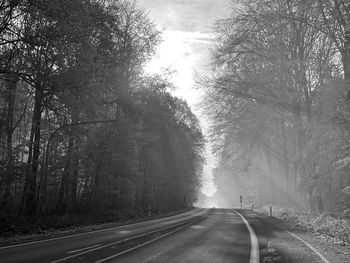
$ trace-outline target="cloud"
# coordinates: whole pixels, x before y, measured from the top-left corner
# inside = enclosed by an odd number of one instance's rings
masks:
[[[172,80],[177,87],[174,95],[184,98],[193,106],[199,102],[200,93],[193,88],[194,84],[194,79],[193,79],[195,70],[202,70],[208,61],[208,45],[213,39],[212,35],[208,33],[194,32],[172,31],[166,30],[163,34],[163,41],[158,48],[157,55],[150,61],[146,67],[146,72],[151,73],[158,73],[164,69],[174,70],[175,74],[173,75]]]
[[[194,32],[182,32],[185,41],[191,43],[195,43],[210,44],[214,40],[214,36],[212,33]]]
[[[187,31],[191,32],[209,30],[216,20],[227,16],[229,12],[228,4],[229,0],[152,0],[140,0],[137,2],[147,10],[149,10],[152,17],[161,28],[165,28],[168,30],[172,30]]]

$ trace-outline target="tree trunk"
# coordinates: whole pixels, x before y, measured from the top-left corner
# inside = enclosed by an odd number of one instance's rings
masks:
[[[66,157],[66,161],[59,188],[59,192],[58,197],[57,206],[56,208],[59,213],[63,212],[66,206],[65,205],[65,194],[66,194],[69,181],[71,164],[71,161],[74,142],[72,135],[70,135],[68,144],[68,148]]]
[[[345,80],[349,80],[350,78],[350,27],[348,24],[347,26],[348,28],[345,33],[345,36],[343,50],[341,51],[343,68],[344,70],[344,78]]]
[[[92,197],[95,198],[97,197],[98,191],[100,180],[100,170],[102,162],[101,160],[98,160],[98,162],[96,166],[94,180],[94,184],[92,192]]]
[[[76,202],[77,188],[78,182],[79,162],[79,155],[78,157],[79,149],[79,141],[78,136],[76,131],[73,138],[73,147],[72,164],[71,183],[71,194],[70,192],[72,205],[74,206]],[[72,110],[72,123],[78,123],[79,121],[79,111],[77,107],[73,107]]]
[[[5,186],[3,199],[3,203],[4,207],[8,206],[10,198],[10,193],[11,185],[13,178],[13,156],[12,141],[13,129],[14,129],[13,125],[15,97],[17,82],[18,84],[18,77],[19,76],[15,75],[8,81],[7,86],[7,106],[8,104],[6,123],[6,135],[7,161],[7,165],[5,175]]]
[[[283,162],[283,164],[285,175],[285,184],[287,189],[291,188],[290,187],[290,174],[289,163],[288,144],[288,139],[287,137],[285,124],[283,120],[281,120],[281,124],[282,142]]]
[[[316,203],[313,193],[312,194],[313,189],[309,189],[308,194],[308,199],[310,211],[311,213],[315,213],[316,211]]]
[[[75,138],[74,146],[73,163],[73,170],[71,180],[71,201],[73,206],[76,204],[77,196],[78,179],[79,169],[79,142],[77,138]]]
[[[31,138],[28,161],[27,164],[26,182],[25,197],[25,211],[30,215],[36,214],[36,196],[37,178],[37,174],[39,163],[40,150],[41,128],[41,120],[42,108],[41,110],[43,96],[42,92],[40,88],[36,88],[35,95],[35,99],[33,117],[32,121]]]

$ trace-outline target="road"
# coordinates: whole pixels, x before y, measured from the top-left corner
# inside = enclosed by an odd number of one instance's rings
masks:
[[[128,262],[132,263],[141,262],[165,262],[169,263],[182,262],[249,262],[258,248],[254,248],[252,233],[250,233],[249,227],[239,214],[231,209],[195,209],[189,212],[169,217],[118,227],[48,240],[5,247],[0,247],[0,262],[8,263],[17,262],[52,262]],[[239,211],[244,217],[249,216],[248,211]]]

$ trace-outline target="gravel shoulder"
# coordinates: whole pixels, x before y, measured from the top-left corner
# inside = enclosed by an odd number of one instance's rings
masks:
[[[272,262],[282,263],[311,262],[327,262],[323,260],[305,244],[291,235],[287,232],[280,229],[280,227],[299,237],[313,247],[330,263],[350,262],[350,247],[346,244],[337,242],[333,239],[327,236],[316,234],[306,229],[291,225],[284,221],[273,217],[265,217],[264,220],[268,229],[268,248],[262,251],[262,258],[261,262],[265,263]]]

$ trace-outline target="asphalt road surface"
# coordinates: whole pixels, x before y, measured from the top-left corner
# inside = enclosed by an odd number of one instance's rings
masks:
[[[243,210],[236,212],[232,209],[195,209],[186,213],[164,218],[118,227],[53,239],[5,247],[0,247],[0,262],[4,263],[19,262],[99,262],[128,262],[132,263],[143,262],[164,262],[168,263],[187,262],[243,262],[257,263],[259,255],[257,241],[254,245],[254,232],[247,221],[255,225],[254,216]],[[258,241],[261,247],[264,243],[264,237],[260,236]]]

